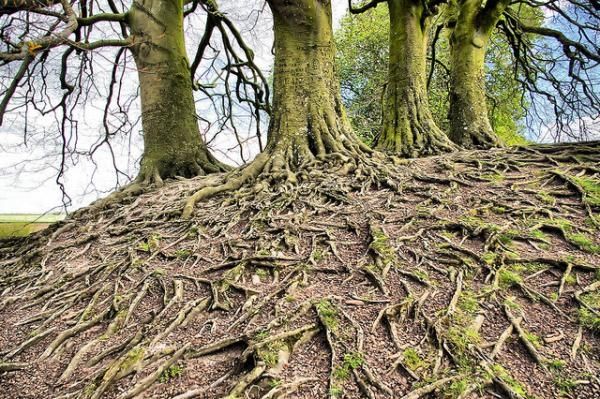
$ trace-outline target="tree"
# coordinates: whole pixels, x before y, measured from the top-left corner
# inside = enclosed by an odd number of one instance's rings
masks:
[[[506,0],[493,0],[485,2],[477,0],[459,0],[450,2],[450,10],[455,14],[448,24],[452,31],[450,41],[451,54],[450,83],[450,108],[449,115],[450,123],[449,136],[456,143],[464,147],[470,147],[487,148],[499,145],[500,141],[494,132],[489,120],[485,92],[485,57],[492,32],[510,2]]]
[[[389,49],[389,18],[387,10],[380,6],[366,13],[345,16],[336,35],[337,47],[337,62],[342,90],[342,97],[355,130],[367,143],[371,143],[381,130],[382,96],[388,77],[387,69]],[[492,127],[502,142],[509,145],[525,143],[524,135],[526,134],[524,123],[529,103],[522,100],[527,93],[515,77],[516,64],[509,43],[501,32],[496,31],[492,37],[486,54],[485,71],[486,98]],[[427,80],[427,88],[430,108],[436,125],[445,131],[449,128],[448,116],[449,110],[449,52],[448,35],[444,29],[444,20],[441,18],[430,31],[430,48],[428,57]]]
[[[530,128],[539,131],[545,127],[555,132],[551,135],[557,140],[565,133],[576,139],[590,137],[590,129],[600,114],[597,82],[600,60],[598,43],[600,39],[598,4],[575,1],[522,1],[509,6],[508,0],[482,2],[478,1],[458,1],[450,3],[450,10],[455,14],[448,24],[452,29],[451,43],[452,47],[450,130],[450,137],[460,145],[487,147],[494,145],[498,142],[486,117],[483,84],[484,59],[493,29],[499,27],[512,51],[515,68],[514,76],[529,97],[530,116],[540,119],[540,123],[533,124],[529,117]]]
[[[139,79],[144,148],[138,182],[160,184],[163,179],[177,176],[190,177],[228,169],[211,155],[200,135],[193,94],[194,76],[214,31],[219,31],[223,38],[222,42],[230,63],[225,69],[239,78],[239,85],[254,93],[254,98],[247,97],[243,89],[236,91],[239,101],[251,102],[258,107],[268,109],[268,91],[264,89],[266,82],[252,61],[253,55],[231,22],[221,14],[213,0],[193,1],[186,11],[184,1],[168,2],[157,0],[134,0],[129,9],[120,11],[111,0],[106,3],[78,3],[78,10],[69,2],[61,0],[59,10],[52,1],[13,0],[4,3],[0,11],[6,21],[2,35],[6,50],[0,54],[0,60],[6,65],[12,62],[21,62],[12,82],[6,86],[0,106],[0,122],[18,88],[25,83],[35,86],[37,78],[28,72],[32,65],[49,63],[49,56],[53,51],[62,52],[60,67],[60,82],[63,93],[61,102],[52,111],[62,111],[61,132],[77,127],[66,111],[69,97],[75,97],[73,107],[85,102],[86,91],[72,82],[70,69],[75,66],[77,79],[86,73],[86,63],[93,64],[85,54],[111,48],[118,48],[113,56],[114,64],[105,113],[106,143],[115,132],[108,129],[109,107],[117,85],[124,82],[117,82],[117,69],[127,49],[133,54]],[[205,35],[200,41],[197,53],[191,67],[186,52],[183,24],[184,18],[199,8],[208,15]],[[83,60],[78,66],[70,58],[79,55]],[[255,72],[249,78],[242,70],[248,67]],[[18,107],[34,100],[27,97]],[[19,43],[12,39],[20,30]],[[93,12],[102,10],[106,5],[111,12]],[[45,74],[41,85],[47,84]]]
[[[339,85],[335,71],[335,48],[333,36],[331,4],[329,0],[268,0],[268,4],[273,14],[275,39],[274,45],[275,57],[273,92],[273,103],[266,148],[254,161],[242,169],[226,176],[216,184],[209,184],[190,197],[183,212],[184,217],[190,217],[196,202],[224,191],[239,189],[244,183],[261,175],[263,180],[296,182],[299,175],[321,163],[331,163],[338,173],[361,172],[363,158],[372,151],[356,137],[347,118],[341,98]]]
[[[418,0],[374,0],[358,8],[353,8],[351,0],[348,4],[352,13],[361,13],[385,1],[388,5],[390,22],[388,77],[384,97],[382,130],[375,143],[376,147],[403,156],[411,157],[448,151],[455,148],[435,123],[429,105],[426,83],[426,59],[431,18],[437,7],[437,1],[425,2]]]

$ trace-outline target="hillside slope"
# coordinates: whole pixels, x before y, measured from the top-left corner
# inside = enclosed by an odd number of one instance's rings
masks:
[[[0,241],[0,398],[352,398],[552,398],[557,397],[600,398],[600,143],[467,152],[402,162],[377,186],[367,177],[338,177],[316,171],[297,185],[270,187],[261,184],[200,203],[190,221],[179,219],[183,201],[194,191],[199,179],[168,182],[163,188],[103,209],[91,209],[27,239]]]

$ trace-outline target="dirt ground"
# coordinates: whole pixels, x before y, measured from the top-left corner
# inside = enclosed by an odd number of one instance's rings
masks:
[[[251,186],[199,203],[190,221],[179,218],[183,203],[201,179],[167,182],[164,187],[102,209],[92,208],[29,238],[0,241],[0,398],[7,398],[407,398],[600,398],[600,143],[581,145],[543,146],[468,152],[400,162],[378,176],[341,176],[314,171],[295,184]]]

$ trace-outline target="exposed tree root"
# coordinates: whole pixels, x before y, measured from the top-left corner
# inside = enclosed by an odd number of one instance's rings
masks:
[[[410,398],[527,397],[551,398],[567,386],[576,386],[581,397],[593,397],[600,361],[592,349],[597,346],[599,243],[598,230],[589,219],[598,217],[597,206],[553,170],[587,183],[598,180],[598,144],[460,153],[442,157],[410,161],[408,165],[378,167],[375,157],[339,163],[326,156],[308,168],[274,168],[273,159],[261,159],[239,171],[186,181],[167,182],[158,192],[147,192],[112,207],[92,207],[44,233],[2,243],[0,250],[0,398],[28,397],[49,398],[277,398],[286,397]],[[190,219],[179,220],[182,197],[192,198]],[[313,169],[338,164],[337,174]],[[274,185],[275,178],[288,183]]]

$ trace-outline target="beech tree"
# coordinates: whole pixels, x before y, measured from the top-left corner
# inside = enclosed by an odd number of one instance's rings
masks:
[[[492,0],[488,1],[472,0],[458,0],[449,2],[451,10],[455,15],[448,24],[451,30],[450,106],[449,115],[450,124],[449,135],[454,142],[464,147],[480,147],[487,148],[500,145],[500,141],[494,132],[489,120],[485,91],[485,56],[492,32],[510,2],[509,0]]]
[[[427,90],[427,55],[432,16],[436,13],[439,0],[426,1],[416,0],[373,0],[355,9],[351,0],[348,1],[351,13],[362,13],[384,2],[388,4],[390,22],[388,78],[383,101],[383,126],[375,144],[376,148],[402,156],[413,157],[421,155],[434,154],[455,149],[449,139],[436,124],[429,106]]]
[[[338,73],[342,89],[342,98],[346,106],[350,119],[357,134],[369,144],[381,133],[382,97],[388,77],[387,68],[389,56],[389,32],[390,26],[388,10],[383,7],[377,7],[368,12],[357,15],[348,14],[343,18],[340,29],[336,32]],[[524,134],[532,132],[526,130],[526,123],[531,104],[528,97],[528,93],[515,78],[515,63],[511,47],[502,32],[496,31],[492,37],[486,56],[486,95],[490,121],[495,132],[505,145],[526,144]],[[435,122],[442,131],[448,131],[449,89],[449,39],[444,28],[444,18],[438,18],[430,30],[430,50],[428,51],[427,92],[430,108]],[[531,24],[539,27],[540,22],[536,18]]]
[[[499,28],[512,49],[515,67],[515,77],[530,97],[531,113],[542,119],[542,123],[531,128],[540,130],[544,124],[552,131],[556,140],[565,132],[573,138],[588,138],[590,121],[597,120],[599,113],[596,78],[600,61],[599,34],[600,15],[597,4],[574,1],[525,1],[512,3],[506,0],[483,1],[459,0],[448,3],[451,16],[448,26],[451,30],[450,129],[449,134],[453,141],[464,147],[489,147],[497,145],[499,141],[490,124],[485,98],[484,79],[485,56],[493,29]],[[546,22],[541,24],[536,22],[541,19]]]
[[[264,181],[270,180],[296,182],[299,175],[321,163],[330,163],[334,173],[361,173],[365,167],[362,162],[371,151],[353,132],[345,112],[335,71],[335,49],[333,37],[331,2],[327,0],[267,0],[273,15],[275,60],[272,109],[266,148],[254,161],[245,167],[225,176],[217,182],[210,182],[188,199],[183,214],[186,218],[192,214],[194,203],[223,191],[238,189],[245,183],[259,176]]]
[[[116,71],[126,51],[130,51],[134,58],[140,86],[141,112],[144,142],[144,150],[137,182],[161,184],[163,179],[178,176],[189,177],[227,170],[226,166],[215,159],[208,150],[200,134],[193,93],[194,88],[203,90],[202,86],[195,82],[196,71],[215,32],[220,33],[229,64],[226,68],[228,76],[233,74],[238,79],[236,95],[238,101],[251,103],[258,108],[268,109],[268,92],[265,78],[253,63],[253,54],[231,22],[221,13],[213,0],[163,2],[159,0],[134,0],[130,7],[122,10],[111,0],[106,3],[94,1],[73,3],[63,0],[56,3],[52,1],[5,0],[0,9],[4,21],[2,38],[5,48],[0,57],[2,64],[21,63],[4,91],[0,109],[0,122],[13,99],[17,108],[27,102],[33,102],[31,97],[20,103],[12,97],[17,89],[24,84],[34,85],[39,79],[30,72],[36,65],[48,62],[50,53],[54,51],[62,53],[59,74],[63,97],[54,110],[63,110],[61,128],[64,132],[73,122],[66,111],[69,96],[86,98],[85,90],[73,83],[86,73],[86,53],[112,48],[119,50],[112,54],[114,65],[105,114],[105,127],[112,96],[117,96],[115,87],[123,84],[123,75],[118,80]],[[184,17],[200,9],[206,14],[206,28],[191,66],[186,51],[184,33]],[[75,78],[71,78],[76,54],[84,61],[75,66]],[[115,133],[106,127],[106,141]]]

